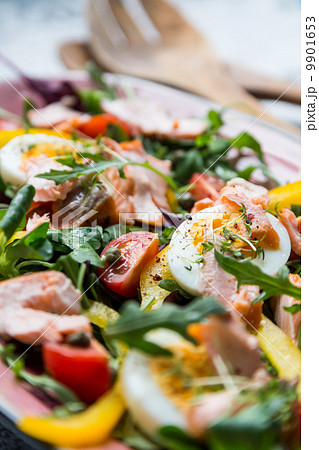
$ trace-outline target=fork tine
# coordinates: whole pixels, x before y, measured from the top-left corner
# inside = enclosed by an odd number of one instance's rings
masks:
[[[110,41],[114,47],[122,47],[128,45],[128,39],[117,20],[110,5],[109,0],[92,0],[91,3],[93,7],[95,14],[104,30]]]
[[[137,28],[144,38],[147,43],[151,45],[157,44],[161,39],[161,35],[153,22],[151,18],[145,9],[144,6],[140,0],[120,0],[126,11],[131,18]]]

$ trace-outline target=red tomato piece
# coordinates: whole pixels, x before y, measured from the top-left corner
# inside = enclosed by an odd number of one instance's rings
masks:
[[[76,127],[79,131],[90,137],[95,138],[100,134],[104,136],[109,124],[112,124],[121,126],[124,132],[129,136],[130,134],[130,129],[126,123],[114,116],[109,114],[102,114],[96,115],[91,117],[86,121],[79,123]]]
[[[110,388],[112,379],[111,369],[109,365],[109,360],[107,351],[97,341],[92,340],[89,347],[84,347],[72,346],[64,343],[50,342],[43,343],[42,352],[44,366],[47,371],[53,378],[62,383],[76,393],[80,399],[90,404],[95,401]]]
[[[141,273],[146,265],[158,252],[158,238],[154,233],[141,231],[136,231],[125,234],[113,240],[106,246],[101,255],[102,256],[106,253],[109,248],[116,248],[120,250],[121,254],[121,258],[116,262],[112,264],[106,264],[104,269],[98,269],[101,279],[109,289],[127,298],[132,297],[136,295]]]
[[[218,199],[220,191],[225,184],[222,180],[209,174],[194,173],[190,180],[190,184],[194,185],[190,192],[195,196],[196,200],[201,200],[205,198],[209,198],[214,201]]]

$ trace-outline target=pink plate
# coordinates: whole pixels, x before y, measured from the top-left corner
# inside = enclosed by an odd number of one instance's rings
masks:
[[[283,184],[294,181],[299,180],[300,156],[300,140],[297,136],[249,115],[232,110],[227,110],[224,115],[225,124],[222,130],[223,134],[234,136],[246,130],[257,139],[262,145],[268,165],[272,171]],[[106,74],[106,80],[122,87],[134,90],[137,96],[152,100],[162,104],[166,109],[177,117],[187,117],[191,116],[204,117],[210,109],[219,109],[219,106],[203,98],[152,82],[122,75],[112,74]],[[42,414],[48,411],[47,407],[42,404],[40,400],[33,396],[28,388],[21,383],[17,382],[12,372],[0,362],[0,411],[15,422],[24,414]],[[23,98],[31,97],[35,100],[38,106],[42,106],[41,101],[20,82],[14,82],[10,84],[0,84],[0,107],[16,114],[21,114]],[[77,87],[87,87],[91,85],[86,73],[73,71],[66,74],[63,79],[70,81]],[[105,447],[109,450],[120,449],[122,444],[110,444]]]

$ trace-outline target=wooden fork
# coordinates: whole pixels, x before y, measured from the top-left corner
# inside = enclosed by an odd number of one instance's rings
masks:
[[[224,105],[245,111],[258,117],[263,114],[261,118],[297,133],[298,129],[292,125],[280,121],[265,113],[260,102],[236,83],[222,63],[215,57],[209,44],[171,5],[162,0],[89,0],[89,18],[91,30],[91,35],[89,45],[91,53],[102,67],[107,67],[112,71],[140,77],[172,85],[203,96]]]

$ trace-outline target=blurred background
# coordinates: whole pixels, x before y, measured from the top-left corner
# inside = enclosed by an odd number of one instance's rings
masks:
[[[293,0],[166,0],[171,4],[204,36],[214,49],[216,58],[229,66],[234,79],[238,70],[238,78],[245,81],[245,70],[253,71],[253,76],[271,77],[271,81],[285,81],[287,86],[298,78],[300,73],[300,1]],[[88,15],[88,1],[82,0],[0,0],[0,51],[27,73],[37,76],[60,75],[67,68],[60,56],[60,46],[68,42],[83,44],[89,41],[91,37]],[[300,123],[300,109],[298,105],[280,102],[270,109],[272,114],[297,125]],[[0,73],[9,78],[13,76],[12,70],[0,61]],[[271,100],[263,100],[263,105],[271,105]],[[135,0],[126,0],[126,4],[135,2]]]

